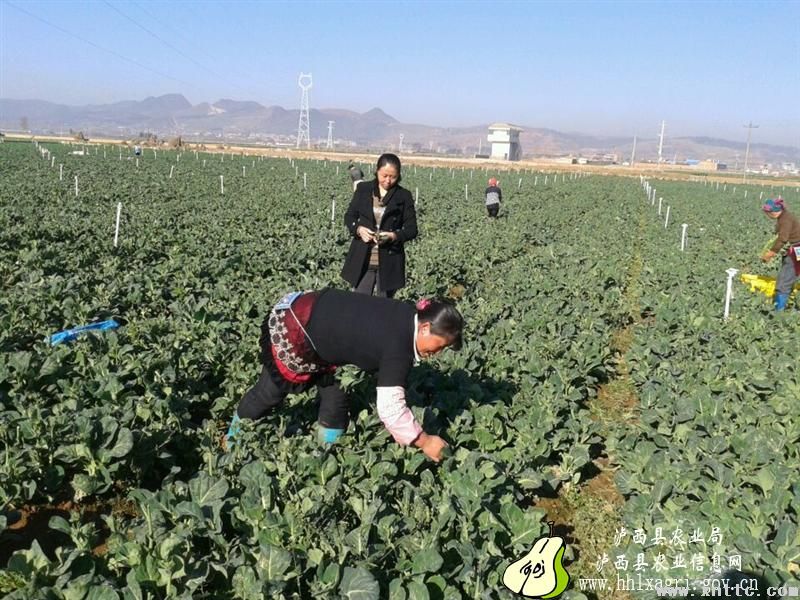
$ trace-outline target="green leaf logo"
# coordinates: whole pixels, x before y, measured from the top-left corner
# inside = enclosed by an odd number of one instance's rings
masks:
[[[531,550],[524,556],[508,566],[503,575],[503,584],[510,590],[525,597],[548,599],[555,598],[562,594],[569,582],[569,576],[562,563],[564,553],[566,546],[564,539],[553,535],[554,522],[549,522],[550,534],[540,538],[535,541]]]

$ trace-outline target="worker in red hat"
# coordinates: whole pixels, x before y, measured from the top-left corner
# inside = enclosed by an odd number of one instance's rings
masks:
[[[498,214],[501,200],[502,200],[502,193],[497,179],[493,177],[488,180],[488,186],[485,192],[485,203],[489,217],[496,218]]]

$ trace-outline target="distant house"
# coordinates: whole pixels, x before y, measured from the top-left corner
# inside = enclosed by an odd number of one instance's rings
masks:
[[[493,159],[515,161],[520,160],[522,156],[522,151],[519,136],[523,129],[507,123],[496,123],[489,126],[489,134],[487,139],[491,144],[491,153],[490,157]]]
[[[700,161],[694,161],[694,164],[690,165],[701,170],[718,171],[727,170],[727,164],[714,160],[704,160]],[[686,164],[690,164],[688,160]]]

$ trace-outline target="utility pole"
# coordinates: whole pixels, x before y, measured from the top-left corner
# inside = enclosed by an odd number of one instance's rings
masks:
[[[336,121],[328,121],[328,132],[327,145],[327,149],[332,149],[333,147],[333,126],[335,122]]]
[[[634,165],[636,149],[637,140],[637,136],[635,135],[633,140],[633,144],[630,161],[630,165],[631,167]]]
[[[753,125],[751,120],[748,125],[742,126],[748,129],[746,149],[744,169],[743,182],[746,182],[748,166],[749,152],[751,137],[751,133],[752,129],[758,128],[758,125]]]
[[[662,156],[663,142],[665,127],[665,121],[662,120],[661,129],[659,138],[658,157],[658,164],[660,165],[662,161]]]

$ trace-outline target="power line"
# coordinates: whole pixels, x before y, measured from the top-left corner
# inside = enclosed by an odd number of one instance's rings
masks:
[[[163,27],[165,27],[174,34],[181,38],[184,43],[188,42],[194,52],[202,55],[209,59],[214,59],[199,46],[195,46],[189,36],[169,23],[165,22],[159,17],[148,10],[143,6],[135,2],[130,3],[149,17]],[[238,84],[232,79],[224,75],[219,74],[209,67],[200,64],[194,58],[187,56],[182,52],[173,46],[126,15],[122,15],[130,20],[161,41],[166,45],[174,49],[182,55],[185,56],[195,64],[208,71],[217,77],[224,79],[239,89],[257,98],[261,94],[254,90]],[[226,70],[233,72],[239,79],[246,79],[248,78],[226,64]],[[114,7],[118,12],[122,13]]]
[[[168,47],[193,63],[197,66],[207,71],[215,76],[220,77],[220,75],[209,68],[199,63],[192,57],[179,49],[143,25],[114,6],[109,1],[104,1],[105,4],[119,14],[150,35]]]
[[[138,67],[160,76],[197,89],[195,85],[183,80],[152,68],[136,60],[123,55],[118,52],[104,47],[96,43],[82,37],[31,12],[16,5],[12,2],[6,0],[4,3],[10,6],[38,21],[63,33],[64,34],[79,40],[95,48],[110,54],[118,58],[135,65]]]

